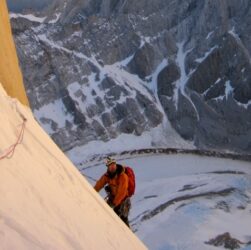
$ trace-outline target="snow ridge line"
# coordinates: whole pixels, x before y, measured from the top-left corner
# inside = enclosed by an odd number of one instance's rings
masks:
[[[154,209],[146,214],[145,213],[141,219],[141,221],[149,220],[151,218],[157,215],[167,208],[168,207],[177,203],[178,202],[192,199],[202,197],[213,196],[226,196],[232,193],[237,189],[234,188],[228,188],[218,191],[211,191],[203,193],[188,195],[177,197],[166,202],[158,206]]]
[[[200,156],[213,157],[229,159],[236,160],[251,162],[251,154],[230,153],[214,151],[214,150],[191,149],[166,148],[145,148],[143,149],[131,150],[114,153],[112,153],[101,155],[96,155],[89,159],[79,164],[79,169],[81,172],[91,167],[99,165],[105,158],[109,156],[109,157],[116,158],[116,160],[122,160],[139,157],[143,155],[154,155],[165,154],[169,155],[178,154],[191,154]]]

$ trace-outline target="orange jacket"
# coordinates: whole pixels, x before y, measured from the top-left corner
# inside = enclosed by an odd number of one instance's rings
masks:
[[[111,193],[114,198],[113,200],[113,204],[115,207],[119,205],[128,195],[128,177],[124,170],[124,168],[121,174],[116,174],[114,178],[110,179],[107,173],[106,173],[98,180],[94,187],[94,189],[98,192],[107,184],[109,185],[111,189]]]

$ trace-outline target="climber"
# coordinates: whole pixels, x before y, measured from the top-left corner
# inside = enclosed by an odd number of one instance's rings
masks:
[[[122,220],[129,227],[128,217],[131,206],[130,195],[134,194],[135,186],[135,179],[133,171],[130,167],[125,167],[119,164],[117,164],[115,160],[108,157],[106,160],[107,171],[102,176],[95,184],[94,188],[98,193],[104,186],[108,195],[106,200],[108,204]]]

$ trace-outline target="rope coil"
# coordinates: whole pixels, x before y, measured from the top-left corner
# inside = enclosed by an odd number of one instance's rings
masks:
[[[27,120],[22,113],[18,110],[16,101],[14,104],[15,104],[16,110],[17,112],[21,117],[23,121],[22,123],[17,126],[18,127],[22,126],[21,127],[21,128],[17,138],[16,142],[3,151],[2,155],[1,153],[0,156],[0,160],[2,160],[6,158],[9,159],[14,155],[15,150],[18,145],[22,143],[24,135],[25,128]]]
[[[22,124],[18,125],[18,127],[21,126],[21,130],[20,131],[16,142],[6,149],[2,155],[0,155],[0,160],[4,159],[5,158],[10,159],[14,154],[16,148],[18,144],[21,144],[23,140],[24,133],[25,127],[27,120],[25,119]]]

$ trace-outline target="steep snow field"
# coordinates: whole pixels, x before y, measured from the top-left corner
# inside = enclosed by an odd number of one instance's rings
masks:
[[[146,249],[143,245],[105,203],[67,158],[52,141],[36,122],[30,110],[6,95],[0,83],[0,86],[0,169],[0,250],[34,250],[38,249],[55,250],[126,249]]]
[[[245,243],[251,241],[251,167],[250,162],[244,162],[225,159],[204,157],[192,155],[159,155],[147,156],[118,161],[122,164],[128,165],[133,167],[135,171],[137,179],[137,187],[136,194],[132,200],[132,208],[130,216],[130,222],[133,229],[141,240],[151,249],[161,250],[178,249],[194,250],[209,249],[224,249],[223,246],[215,247],[204,243],[205,242],[225,232],[229,232],[231,236]],[[94,182],[91,178],[97,179],[106,169],[104,165],[98,165],[82,170],[88,178],[92,185]],[[251,246],[242,243],[242,249],[251,249]]]

